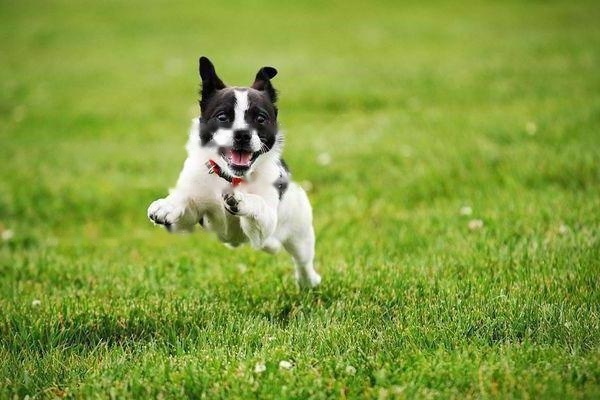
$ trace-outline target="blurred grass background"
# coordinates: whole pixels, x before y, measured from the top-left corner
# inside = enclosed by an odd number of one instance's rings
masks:
[[[0,1],[0,232],[0,397],[273,397],[277,398],[376,397],[595,397],[600,395],[599,267],[600,185],[600,7],[594,2],[326,2],[224,2]],[[249,85],[259,66],[274,65],[280,72],[273,82],[280,91],[280,122],[288,138],[285,154],[296,179],[310,186],[318,238],[317,261],[324,280],[323,288],[305,295],[295,289],[290,260],[284,255],[273,257],[245,249],[230,253],[206,233],[175,237],[151,226],[145,215],[147,205],[174,183],[182,163],[189,119],[197,114],[197,56],[209,56],[227,84]],[[282,359],[294,364],[290,372],[277,368]],[[255,372],[255,365],[265,363],[266,372]]]

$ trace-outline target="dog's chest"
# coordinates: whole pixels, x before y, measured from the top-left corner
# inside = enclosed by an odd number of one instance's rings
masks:
[[[229,213],[224,206],[224,194],[233,191],[240,192],[248,196],[257,196],[270,203],[276,205],[287,187],[288,181],[282,178],[285,172],[284,178],[288,179],[287,172],[278,164],[265,164],[260,171],[260,175],[250,175],[251,180],[245,180],[242,184],[234,185],[216,174],[210,174],[203,187],[207,194],[204,198],[205,205],[203,214],[200,223],[206,229],[215,233],[220,241],[236,246],[249,241],[241,226],[241,217]]]
[[[245,243],[248,239],[241,228],[240,222],[240,218],[232,215],[227,212],[223,206],[219,203],[210,208],[202,217],[200,222],[203,228],[213,232],[216,234],[220,241],[235,246]]]

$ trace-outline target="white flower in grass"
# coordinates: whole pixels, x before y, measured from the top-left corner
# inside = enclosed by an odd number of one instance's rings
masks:
[[[255,373],[261,373],[265,371],[266,371],[266,367],[265,363],[261,362],[257,362],[255,365],[254,370]]]
[[[464,206],[459,209],[460,215],[467,216],[472,214],[472,208],[469,206]]]
[[[37,299],[34,299],[31,304],[33,308],[34,307],[37,307],[41,305],[41,301]]]
[[[346,374],[352,376],[356,374],[356,368],[350,365],[348,365],[345,369]]]
[[[559,234],[564,235],[568,233],[569,233],[570,229],[567,225],[563,224],[561,224],[558,229]]]
[[[468,222],[468,228],[471,230],[478,230],[482,228],[483,228],[484,224],[482,220],[478,219],[473,219]]]
[[[283,360],[279,362],[279,368],[289,370],[294,367],[293,366],[292,362],[285,360]]]
[[[532,136],[536,134],[537,130],[537,126],[535,122],[531,121],[528,121],[525,126],[526,133]]]
[[[321,152],[317,157],[317,163],[322,166],[325,166],[330,164],[332,160],[332,158],[330,154],[326,152]]]
[[[1,234],[2,240],[7,241],[11,240],[14,236],[14,232],[12,230],[8,229],[7,230],[3,230]]]

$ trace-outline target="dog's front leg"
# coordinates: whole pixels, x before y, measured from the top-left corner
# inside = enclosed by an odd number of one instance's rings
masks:
[[[199,222],[199,214],[197,208],[192,200],[188,197],[181,194],[175,190],[165,198],[154,201],[148,208],[148,216],[154,223],[162,225],[171,232],[184,232],[193,230],[194,226]]]
[[[239,191],[228,192],[223,194],[224,206],[227,211],[232,214],[240,217],[240,226],[254,248],[261,249],[264,245],[266,240],[274,233],[277,223],[277,217],[276,206],[271,205],[262,197],[256,194],[244,193]]]
[[[205,210],[203,210],[207,195],[210,199],[210,194],[206,194],[206,186],[205,181],[207,174],[204,164],[196,157],[188,156],[181,171],[175,188],[169,190],[169,196],[159,199],[150,204],[147,213],[148,216],[154,223],[165,226],[170,232],[192,231]],[[194,141],[190,135],[189,148],[194,148]]]

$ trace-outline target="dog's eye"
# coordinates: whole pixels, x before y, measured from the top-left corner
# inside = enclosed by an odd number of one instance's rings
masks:
[[[229,119],[225,112],[220,112],[216,117],[217,120],[221,122],[228,122]]]
[[[256,118],[256,123],[260,124],[264,124],[267,120],[265,116],[261,115],[258,115]]]

